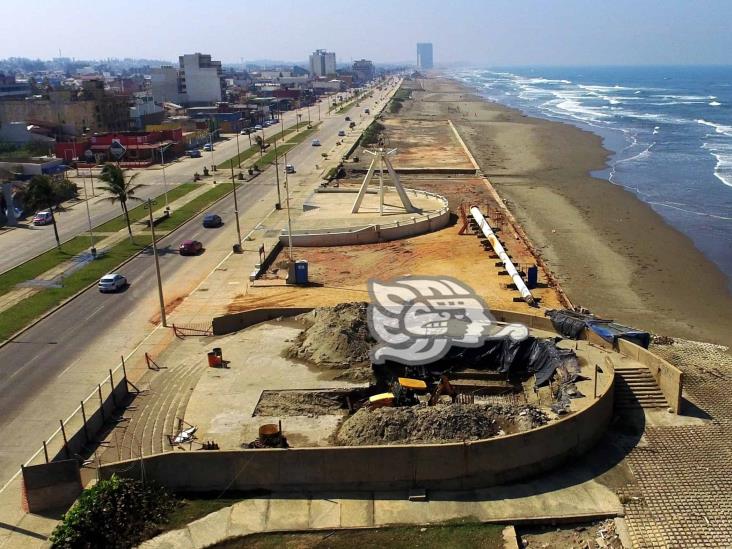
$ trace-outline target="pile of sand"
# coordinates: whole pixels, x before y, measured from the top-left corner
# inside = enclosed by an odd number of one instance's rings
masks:
[[[342,303],[332,307],[317,308],[310,312],[295,318],[308,325],[287,350],[287,357],[299,359],[324,368],[343,368],[366,367],[370,375],[370,366],[369,351],[375,342],[370,335],[367,320],[367,302],[355,302],[353,303]]]
[[[498,435],[529,430],[546,423],[547,417],[543,412],[531,406],[509,406],[470,404],[449,404],[430,407],[422,405],[407,407],[386,407],[373,410],[363,408],[343,422],[335,437],[335,443],[342,446],[381,445],[411,443],[440,443],[489,438]]]
[[[336,414],[340,411],[345,412],[343,404],[343,397],[341,393],[320,391],[264,391],[254,412],[254,416],[314,416]]]

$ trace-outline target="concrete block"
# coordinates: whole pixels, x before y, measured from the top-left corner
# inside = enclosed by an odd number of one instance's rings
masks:
[[[204,517],[189,524],[188,528],[193,547],[198,548],[203,548],[218,543],[227,537],[227,533],[231,511],[231,507],[227,507]]]
[[[369,497],[362,499],[340,499],[340,507],[341,515],[340,517],[341,527],[369,527],[374,526],[374,501]]]
[[[310,505],[310,515],[309,522],[310,528],[317,529],[337,528],[341,526],[341,502],[336,500],[326,499],[312,499]]]
[[[291,499],[270,499],[269,513],[267,522],[265,526],[265,530],[302,530],[309,529],[310,508],[310,500],[304,495],[299,497],[295,496]]]
[[[270,500],[266,498],[245,500],[236,504],[232,507],[230,519],[228,535],[229,537],[246,535],[251,533],[260,532],[265,530],[269,504]]]
[[[194,546],[187,527],[183,529],[176,530],[163,534],[145,542],[140,545],[140,549],[193,549]]]

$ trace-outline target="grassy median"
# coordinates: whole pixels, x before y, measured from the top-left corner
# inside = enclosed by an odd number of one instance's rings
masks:
[[[259,152],[259,147],[256,145],[252,145],[238,155],[238,161],[237,159],[237,155],[217,165],[217,168],[222,169],[231,169],[231,165],[242,163]],[[283,131],[279,131],[275,134],[265,139],[265,142],[271,144],[276,140],[281,143],[286,137],[295,132],[299,131],[297,127],[306,127],[306,123],[300,122],[301,123],[289,127]],[[254,136],[262,134],[260,132],[252,132],[252,141],[254,141]],[[248,141],[248,136],[240,136],[240,140],[246,138]]]

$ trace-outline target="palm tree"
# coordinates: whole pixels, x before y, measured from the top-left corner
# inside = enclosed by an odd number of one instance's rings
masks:
[[[100,180],[108,184],[100,186],[102,190],[109,192],[111,196],[105,197],[104,200],[108,200],[113,203],[119,201],[125,218],[130,238],[132,240],[131,226],[129,216],[129,211],[127,205],[127,200],[134,200],[142,202],[142,200],[134,195],[135,191],[144,185],[141,184],[133,185],[132,182],[139,174],[135,174],[128,178],[125,178],[124,171],[116,165],[112,164],[106,164],[102,170]]]
[[[43,175],[35,175],[30,181],[24,195],[24,203],[26,207],[36,211],[46,209],[50,210],[54,234],[57,246],[60,250],[61,246],[53,208],[59,203],[50,177]]]

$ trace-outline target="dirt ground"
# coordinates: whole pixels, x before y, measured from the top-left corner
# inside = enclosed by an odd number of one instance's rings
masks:
[[[547,526],[533,526],[517,527],[517,534],[521,549],[590,549],[601,548],[622,549],[623,545],[616,533],[614,521],[611,519],[595,523],[557,527]]]

